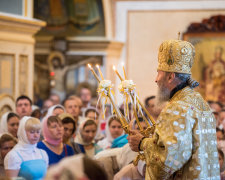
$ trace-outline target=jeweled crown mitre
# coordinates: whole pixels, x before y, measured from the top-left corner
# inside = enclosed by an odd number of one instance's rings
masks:
[[[194,62],[195,50],[194,46],[190,43],[186,41],[178,40],[169,40],[165,41],[160,45],[158,55],[158,70],[169,72],[173,72],[182,73],[191,74],[191,68]]]

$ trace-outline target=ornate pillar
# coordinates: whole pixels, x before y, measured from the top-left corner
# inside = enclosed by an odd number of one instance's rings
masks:
[[[26,18],[21,16],[11,15],[0,13],[0,93],[1,95],[5,94],[15,100],[19,96],[23,94],[28,96],[33,100],[33,85],[34,63],[34,46],[35,40],[33,36],[41,27],[45,26],[45,22],[38,20],[30,18]]]

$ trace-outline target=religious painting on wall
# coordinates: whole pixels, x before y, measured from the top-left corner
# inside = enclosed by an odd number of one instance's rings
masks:
[[[204,96],[206,100],[211,101],[217,101],[225,104],[225,46],[225,17],[221,16],[214,16],[208,20],[214,19],[214,22],[219,21],[221,24],[221,20],[224,24],[224,26],[216,26],[224,28],[224,32],[221,32],[222,29],[217,30],[217,29],[212,30],[213,26],[210,25],[211,29],[202,30],[204,26],[201,23],[201,32],[188,32],[184,34],[183,39],[190,42],[195,46],[196,51],[194,64],[192,70],[192,75],[194,79],[200,82],[199,92]],[[208,24],[206,20],[204,21],[205,25],[209,25],[209,20]]]
[[[47,26],[37,33],[37,36],[48,35],[52,35],[56,37],[69,36],[100,36],[105,37],[105,29],[103,5],[102,0],[43,0],[34,0],[34,17],[41,20],[45,21],[47,24]]]
[[[15,90],[15,73],[14,75],[15,69],[15,59],[14,55],[8,54],[0,54],[0,94],[4,93],[9,95],[14,96]]]

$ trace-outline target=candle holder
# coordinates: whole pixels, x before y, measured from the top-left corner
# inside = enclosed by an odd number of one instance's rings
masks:
[[[129,100],[131,101],[134,115],[138,126],[140,130],[140,132],[143,136],[148,137],[152,134],[154,133],[155,126],[155,122],[151,116],[146,112],[147,115],[147,118],[142,111],[143,106],[140,101],[135,90],[136,90],[136,86],[133,82],[132,80],[122,80],[119,86],[119,90],[121,94],[125,97],[125,104],[127,104]],[[139,121],[138,116],[138,112],[140,112],[147,126],[147,129],[144,130]],[[146,108],[145,110],[143,109],[144,113],[146,110],[147,112]],[[149,122],[150,120],[151,124]]]
[[[120,92],[121,90],[125,96],[126,94],[126,99],[129,96],[133,104],[134,115],[137,123],[140,130],[140,132],[143,136],[148,137],[152,134],[154,133],[155,125],[155,121],[150,121],[152,122],[152,126],[151,127],[147,119],[142,112],[143,117],[148,126],[146,130],[143,129],[138,118],[137,112],[141,110],[140,106],[143,107],[141,106],[145,107],[140,103],[140,101],[136,94],[135,89],[135,85],[132,80],[126,80],[126,76],[124,68],[123,68],[125,79],[125,80],[122,78],[114,66],[113,68],[116,74],[117,74],[121,81],[120,88],[119,86]],[[91,66],[92,65],[88,65],[93,74],[98,81],[99,83],[98,89],[97,91],[99,95],[99,99],[106,98],[108,98],[110,101],[116,114],[120,121],[122,125],[122,127],[127,134],[130,134],[130,127],[128,123],[129,120],[122,114],[115,102],[112,90],[112,84],[110,80],[104,80],[103,76],[99,67],[100,66],[96,66],[98,70],[102,80],[99,79],[99,78]],[[143,153],[139,152],[138,156],[136,158],[133,162],[134,165],[137,165],[139,160],[145,160]]]
[[[99,66],[95,66],[98,68],[100,76],[101,76],[102,80],[99,79],[99,78],[89,63],[88,66],[97,80],[98,80],[99,84],[97,92],[98,92],[99,96],[99,100],[104,98],[107,99],[107,97],[110,101],[116,114],[119,119],[121,123],[122,127],[127,134],[131,133],[130,132],[129,127],[129,125],[126,119],[122,114],[116,104],[114,99],[112,88],[112,84],[110,80],[104,80],[103,76],[100,70]]]
[[[154,133],[155,127],[155,122],[151,115],[149,114],[147,110],[144,106],[140,101],[135,90],[136,90],[136,86],[132,80],[127,80],[125,70],[123,65],[123,71],[125,79],[125,80],[123,79],[116,69],[114,65],[113,68],[113,69],[118,76],[121,81],[119,88],[120,93],[125,97],[125,110],[127,106],[128,108],[128,101],[130,100],[132,104],[133,112],[138,126],[140,130],[140,132],[143,136],[148,137],[152,134]],[[141,116],[142,116],[147,126],[147,128],[148,129],[144,130],[139,121],[138,116],[138,112],[141,112]],[[146,118],[143,112],[142,113],[142,108],[145,113],[146,113],[147,117]],[[150,120],[151,124],[149,122]],[[126,111],[127,113],[127,110]]]
[[[122,125],[122,127],[127,134],[129,134],[129,124],[128,124],[126,119],[122,114],[116,104],[114,99],[115,99],[113,95],[112,88],[112,84],[110,80],[102,80],[101,82],[100,80],[99,86],[97,91],[100,97],[100,99],[103,98],[109,98],[110,101],[113,107],[115,112],[120,120],[120,121]]]

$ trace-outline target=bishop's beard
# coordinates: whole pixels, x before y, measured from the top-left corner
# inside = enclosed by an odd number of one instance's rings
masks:
[[[156,105],[160,106],[166,102],[169,101],[170,97],[170,90],[162,84],[163,85],[158,86],[156,98]]]

